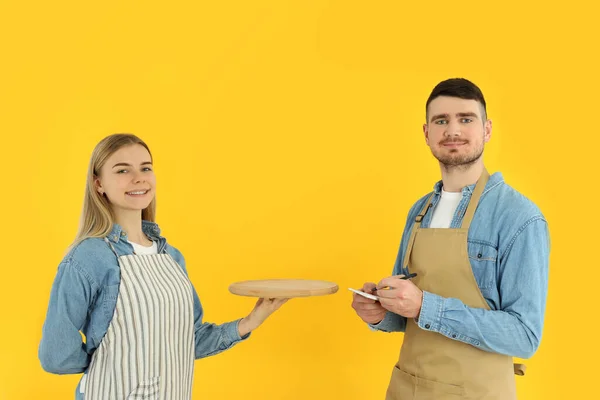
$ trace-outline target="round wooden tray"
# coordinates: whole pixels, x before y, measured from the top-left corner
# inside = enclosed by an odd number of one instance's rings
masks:
[[[289,279],[268,279],[266,280],[255,280],[243,281],[234,283],[229,286],[229,291],[235,295],[264,298],[284,298],[305,297],[327,295],[338,292],[338,285],[332,282],[317,280]]]

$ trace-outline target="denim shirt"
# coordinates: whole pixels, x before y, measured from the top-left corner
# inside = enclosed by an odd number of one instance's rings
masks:
[[[530,358],[538,348],[542,336],[548,284],[550,240],[547,222],[536,205],[504,182],[502,173],[494,173],[486,184],[468,232],[468,255],[475,279],[490,309],[470,308],[457,298],[446,298],[424,290],[421,311],[416,322],[421,329],[436,332],[454,340],[464,342],[486,351],[522,358]],[[394,275],[405,273],[404,257],[415,218],[423,208],[431,192],[417,201],[410,209],[393,271]],[[388,311],[385,317],[380,323],[369,327],[385,332],[406,331],[406,318]],[[460,228],[463,217],[475,187],[474,183],[462,189],[462,198],[453,217],[450,228]],[[431,208],[422,219],[422,228],[429,228],[433,212],[441,197],[442,181],[435,183]]]
[[[75,374],[87,371],[93,353],[99,345],[107,330],[115,309],[119,292],[120,276],[120,269],[117,258],[108,244],[102,238],[88,238],[72,249],[64,258],[60,264],[51,290],[46,319],[44,323],[38,354],[43,369],[49,372],[59,374]],[[195,289],[193,288],[195,345],[195,358],[198,359],[219,353],[248,338],[250,334],[240,338],[238,330],[238,320],[218,325],[202,321],[203,309]],[[160,235],[160,230],[157,224],[143,220],[141,229],[153,241],[157,242],[158,253],[167,253],[179,264],[187,276],[184,258],[178,250],[167,243],[165,238]],[[127,240],[127,235],[117,223],[107,238],[120,256],[134,254],[133,247]],[[84,344],[80,331],[86,336]]]

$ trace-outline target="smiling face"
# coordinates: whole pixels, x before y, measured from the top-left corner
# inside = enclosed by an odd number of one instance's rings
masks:
[[[427,109],[428,120],[423,128],[427,144],[430,148],[432,153],[444,167],[449,168],[461,166],[469,166],[479,161],[483,153],[484,147],[491,137],[492,122],[486,119],[482,107],[478,101],[446,96],[440,96],[431,101]]]
[[[156,181],[149,152],[141,145],[135,144],[122,147],[111,155],[101,168],[94,180],[96,190],[107,198],[113,211],[117,215],[132,212],[140,212],[149,206],[155,195]]]

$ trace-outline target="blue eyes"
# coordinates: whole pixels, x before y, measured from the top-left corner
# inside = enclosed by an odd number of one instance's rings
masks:
[[[118,174],[121,174],[126,173],[129,171],[126,169],[122,169],[115,172]],[[143,172],[147,172],[152,171],[152,169],[148,167],[144,167],[142,170]]]
[[[470,123],[474,121],[470,118],[461,118],[460,121],[462,123]],[[448,123],[448,121],[446,120],[438,120],[434,122],[434,123],[438,125],[443,125]]]

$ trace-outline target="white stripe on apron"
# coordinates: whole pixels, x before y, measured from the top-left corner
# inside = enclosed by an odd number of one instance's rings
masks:
[[[190,400],[191,396],[195,349],[193,299],[191,283],[175,260],[169,254],[133,255],[119,256],[112,245],[107,241],[119,260],[121,279],[115,311],[105,336],[92,356],[85,383],[84,400],[125,400],[134,399],[157,400]]]

